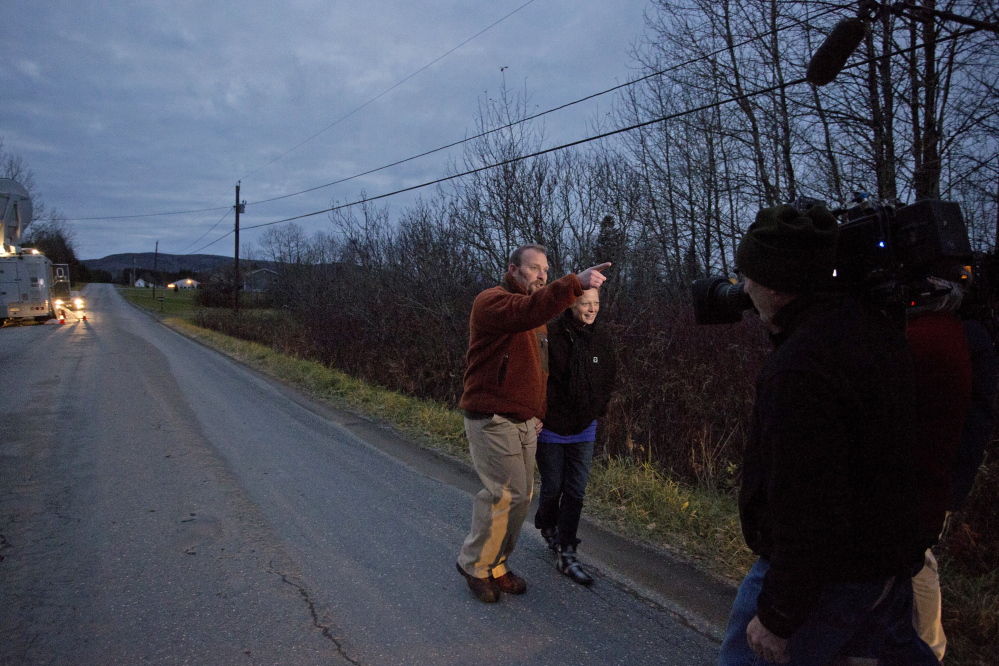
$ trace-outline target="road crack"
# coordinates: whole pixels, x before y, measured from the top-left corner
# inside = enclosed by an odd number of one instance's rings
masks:
[[[325,625],[320,622],[315,605],[304,586],[294,581],[289,579],[287,575],[273,568],[273,563],[271,563],[271,572],[280,575],[282,581],[297,590],[299,594],[305,602],[315,627],[321,630],[322,635],[330,641],[335,647],[338,653],[351,664],[361,665],[361,662],[355,660],[348,655],[342,643],[333,634],[329,625]]]

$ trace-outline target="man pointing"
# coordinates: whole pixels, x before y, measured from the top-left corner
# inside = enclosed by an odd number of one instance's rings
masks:
[[[606,279],[601,272],[612,264],[605,263],[559,279],[546,286],[548,272],[547,251],[542,245],[526,245],[512,252],[502,285],[482,291],[474,301],[470,318],[470,337],[463,395],[460,401],[473,463],[484,487],[474,499],[471,531],[462,546],[456,566],[474,595],[483,602],[497,602],[500,593],[519,594],[526,592],[526,582],[507,568],[506,561],[515,547],[532,498],[537,434],[546,410],[547,355],[547,322],[570,306],[584,290],[599,287]]]

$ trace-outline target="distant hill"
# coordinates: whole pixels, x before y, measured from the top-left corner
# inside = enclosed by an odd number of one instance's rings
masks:
[[[105,270],[117,277],[123,272],[134,268],[140,271],[148,271],[153,269],[155,260],[157,270],[163,273],[177,273],[181,271],[192,271],[196,273],[213,270],[233,262],[233,258],[219,255],[197,254],[177,255],[147,252],[148,253],[132,253],[114,254],[98,259],[88,259],[81,262],[92,270]],[[273,262],[265,261],[249,261],[242,259],[241,268],[248,268],[252,265],[271,268]]]

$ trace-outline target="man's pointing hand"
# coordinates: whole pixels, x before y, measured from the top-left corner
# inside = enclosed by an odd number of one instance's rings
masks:
[[[601,264],[591,267],[577,274],[577,277],[583,289],[583,290],[599,288],[606,278],[601,272],[612,265],[609,261]]]

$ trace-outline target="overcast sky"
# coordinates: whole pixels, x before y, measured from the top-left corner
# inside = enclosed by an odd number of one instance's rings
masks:
[[[328,208],[331,203],[384,193],[444,176],[447,158],[460,159],[460,148],[335,186],[268,204],[253,202],[321,185],[444,145],[475,133],[477,108],[503,86],[529,94],[533,110],[545,110],[625,82],[634,70],[629,53],[642,32],[646,0],[499,0],[491,3],[448,0],[306,0],[222,2],[191,1],[5,0],[0,28],[0,132],[6,151],[21,156],[34,173],[37,190],[45,204],[70,218],[78,256],[86,260],[116,253],[152,251],[158,239],[161,253],[189,253],[200,249],[232,228],[232,214],[201,240],[235,202],[235,182],[242,180],[241,197],[249,202],[241,227]],[[611,110],[611,95],[547,116],[544,123],[550,145],[588,136],[593,120]],[[485,32],[328,130],[322,130],[486,28]],[[213,208],[217,211],[128,219],[83,219]],[[232,236],[200,251],[233,256]],[[326,214],[300,221],[308,233],[329,225]],[[388,199],[395,211],[413,198]],[[255,241],[259,232],[244,232],[241,241]]]

